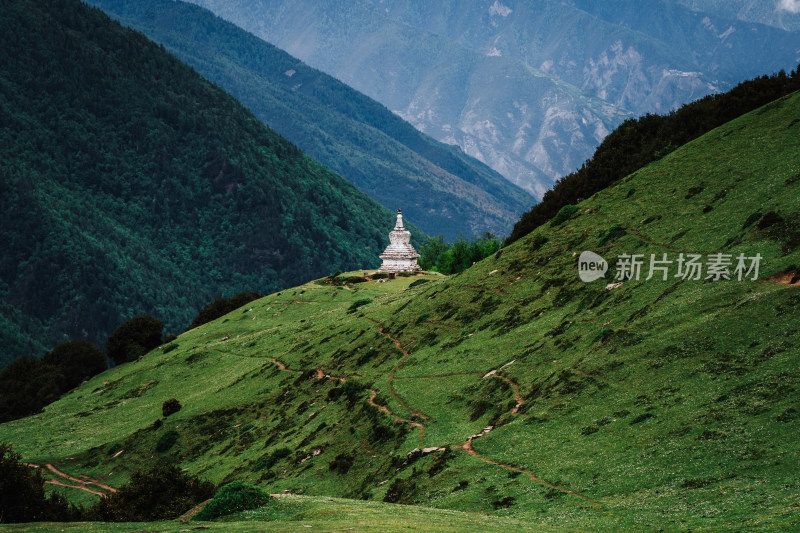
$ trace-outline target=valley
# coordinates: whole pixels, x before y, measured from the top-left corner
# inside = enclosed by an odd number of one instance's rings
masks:
[[[285,505],[321,505],[324,498],[369,499],[387,503],[351,503],[363,512],[388,504],[408,504],[408,525],[441,512],[468,512],[477,529],[519,520],[535,528],[596,530],[791,529],[798,521],[796,466],[798,330],[796,326],[798,245],[796,202],[800,153],[796,148],[800,97],[796,92],[716,129],[579,203],[566,219],[545,224],[497,254],[452,277],[430,274],[334,285],[322,279],[277,292],[185,333],[136,362],[126,363],[93,378],[35,416],[1,425],[0,432],[27,461],[94,478],[114,488],[126,482],[131,471],[159,457],[219,484],[239,480],[261,486],[273,494],[290,493]],[[709,281],[680,278],[613,279],[623,254],[740,254],[763,257],[756,279]],[[609,260],[607,277],[587,284],[577,279],[577,254],[588,248]],[[235,516],[266,527],[284,503]],[[183,408],[158,424],[163,401],[178,398]],[[82,490],[61,488],[70,499],[95,497]],[[312,515],[299,514],[289,527],[301,527]],[[168,432],[172,445],[155,449]]]

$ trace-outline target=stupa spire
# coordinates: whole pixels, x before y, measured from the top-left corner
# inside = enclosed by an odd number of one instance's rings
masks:
[[[390,243],[380,256],[383,262],[378,272],[397,273],[395,272],[418,271],[422,270],[417,261],[419,255],[410,243],[411,233],[404,228],[402,211],[398,208],[396,223],[394,230],[389,233]]]

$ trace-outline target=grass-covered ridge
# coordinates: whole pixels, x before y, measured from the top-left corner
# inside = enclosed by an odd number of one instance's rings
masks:
[[[377,500],[472,512],[588,530],[773,529],[796,527],[800,510],[797,500],[799,368],[798,286],[790,284],[800,264],[798,227],[800,94],[793,94],[718,128],[585,201],[559,225],[546,224],[504,250],[458,275],[410,287],[416,277],[335,286],[313,282],[268,296],[178,337],[176,350],[151,352],[140,362],[123,365],[94,378],[36,416],[0,426],[0,432],[30,463],[52,464],[69,474],[82,473],[114,486],[125,482],[129,471],[158,455],[215,482],[240,480],[271,492]],[[608,291],[618,254],[721,253],[763,256],[758,281],[630,280]],[[588,249],[612,262],[607,278],[586,284],[577,278],[577,255]],[[163,401],[177,397],[183,408],[157,427]],[[154,454],[156,442],[169,430],[179,435],[168,451]],[[354,301],[371,300],[348,313]]]

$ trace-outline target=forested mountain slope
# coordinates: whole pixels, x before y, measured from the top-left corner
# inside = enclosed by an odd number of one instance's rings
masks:
[[[393,214],[258,121],[242,105],[154,43],[75,0],[12,1],[1,4],[0,131],[0,231],[4,248],[0,260],[0,362],[24,353],[37,355],[65,336],[100,341],[125,318],[145,312],[165,320],[169,331],[182,332],[200,307],[217,296],[245,290],[269,292],[341,269],[376,266],[394,220]]]
[[[500,236],[507,235],[516,218],[534,203],[534,198],[492,170],[455,147],[443,144],[423,134],[379,103],[198,6],[169,0],[91,0],[93,4],[129,26],[141,31],[235,96],[267,124],[319,161],[333,169],[387,208],[400,209],[424,231],[433,235],[441,233],[451,242],[461,234],[468,237],[490,231]]]

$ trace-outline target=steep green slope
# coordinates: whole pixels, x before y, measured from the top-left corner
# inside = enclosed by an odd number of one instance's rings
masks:
[[[248,290],[268,292],[337,270],[375,264],[394,220],[391,213],[263,125],[232,98],[141,35],[124,28],[99,11],[73,0],[40,2],[17,0],[1,5],[0,68],[0,232],[4,248],[0,260],[0,364],[24,352],[36,354],[65,335],[101,341],[122,319],[144,312],[161,317],[172,331],[181,331],[202,305],[219,295]]]
[[[507,236],[516,218],[534,202],[533,197],[481,163],[453,147],[445,145],[421,133],[380,104],[362,94],[202,8],[186,3],[161,0],[92,0],[91,4],[101,8],[127,25],[143,32],[235,96],[267,124],[319,161],[333,169],[387,208],[402,209],[423,231],[432,234],[443,233],[451,242],[461,233],[468,237],[488,231]]]
[[[113,486],[125,481],[130,470],[159,456],[215,481],[238,479],[258,483],[271,491],[374,499],[498,515],[568,527],[596,530],[794,529],[800,521],[797,478],[800,392],[798,305],[800,301],[800,233],[798,229],[800,94],[794,93],[716,129],[581,203],[569,218],[546,225],[461,274],[424,283],[407,278],[341,287],[311,283],[266,297],[181,336],[174,344],[96,377],[34,417],[0,426],[0,433],[32,463],[54,463],[66,473],[101,477]],[[669,279],[646,279],[650,253],[676,261],[680,253],[762,256],[757,279],[710,281],[676,278],[677,263],[672,263]],[[605,278],[586,284],[577,277],[578,253],[596,251],[612,263]],[[645,254],[643,277],[610,287],[620,254]],[[176,396],[184,408],[157,427],[162,401]],[[179,437],[173,447],[156,455],[155,443],[171,430]]]
[[[771,76],[763,76],[743,82],[725,93],[708,96],[685,105],[665,115],[648,114],[638,118],[626,120],[604,139],[593,155],[577,170],[559,179],[553,188],[546,192],[541,202],[522,215],[505,243],[513,242],[554,217],[562,209],[608,187],[612,184],[692,140],[735,118],[800,89],[800,70],[796,69],[787,74],[782,71]]]

